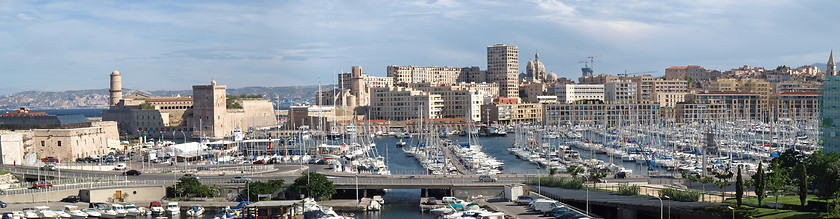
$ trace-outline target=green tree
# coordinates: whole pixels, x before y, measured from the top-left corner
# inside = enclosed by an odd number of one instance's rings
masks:
[[[259,181],[253,182],[247,184],[248,192],[250,201],[257,201],[259,194],[272,194],[276,193],[280,189],[281,189],[285,181],[281,179],[276,179],[274,180],[269,180],[266,182]]]
[[[175,185],[166,188],[167,197],[217,197],[219,193],[219,189],[214,186],[202,185],[197,179],[190,177],[179,178],[179,182]]]
[[[736,191],[735,197],[736,195],[737,206],[740,207],[742,203],[744,186],[744,181],[742,178],[741,167],[739,164],[737,171],[735,187]]]
[[[550,168],[549,170],[549,174],[552,176],[556,174],[557,170],[557,168]]]
[[[693,182],[700,182],[699,175],[693,173],[687,172],[682,172],[682,178],[684,178],[689,184],[689,188],[691,187]]]
[[[761,204],[765,196],[765,188],[766,184],[765,179],[765,174],[763,170],[763,164],[759,162],[759,165],[756,171],[756,172],[757,173],[752,176],[754,191],[757,197],[759,207]]]
[[[582,168],[575,166],[571,166],[567,167],[567,172],[574,178],[576,178],[578,174],[583,173],[585,170]]]
[[[333,183],[323,175],[315,172],[304,173],[301,177],[298,177],[290,187],[294,192],[318,199],[318,200],[322,200],[331,196],[337,192]]]
[[[714,182],[714,179],[715,178],[706,176],[706,177],[701,178],[699,181],[701,183],[702,187],[702,201],[705,202],[705,186],[706,184]]]
[[[718,180],[714,182],[714,185],[720,188],[721,195],[722,197],[722,201],[725,200],[725,195],[724,188],[732,184],[729,180],[731,177],[732,179],[733,173],[728,171],[724,173],[715,173],[715,178],[719,179]]]
[[[815,152],[804,161],[806,168],[806,172],[812,173],[809,180],[814,189],[819,197],[823,199],[829,199],[833,198],[834,193],[838,191],[838,179],[840,179],[840,161],[840,154],[833,152],[825,154],[820,150]]]
[[[808,189],[807,184],[808,183],[807,176],[807,171],[804,164],[801,164],[797,165],[797,174],[798,178],[797,183],[798,181],[800,201],[801,206],[806,206],[807,202]]]
[[[604,178],[607,174],[608,173],[600,172],[590,172],[589,178],[593,181],[593,187],[597,188],[597,184],[600,179]]]
[[[788,192],[789,192],[791,187],[788,183],[789,172],[785,169],[778,165],[771,174],[767,174],[767,186],[768,190],[774,195],[775,199],[775,203],[774,205],[777,210],[778,208],[778,200],[779,196]]]
[[[151,110],[155,108],[150,104],[152,103],[147,102],[145,102],[141,104],[138,107],[138,109],[143,110]]]

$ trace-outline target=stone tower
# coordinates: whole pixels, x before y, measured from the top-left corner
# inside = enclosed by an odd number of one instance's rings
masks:
[[[827,63],[827,67],[826,74],[829,75],[837,75],[836,63],[833,56],[833,49],[830,54],[830,55],[829,59]]]
[[[114,70],[110,75],[110,87],[109,91],[110,93],[109,106],[115,106],[122,98],[121,79],[121,75],[118,71]]]
[[[226,85],[217,85],[215,81],[211,81],[210,85],[193,85],[193,117],[190,126],[193,127],[192,136],[207,137],[214,139],[222,138],[225,134],[224,120],[227,112],[226,99]]]

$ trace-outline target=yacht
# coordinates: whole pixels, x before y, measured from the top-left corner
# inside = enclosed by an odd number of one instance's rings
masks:
[[[121,218],[122,218],[126,217],[127,213],[124,206],[120,204],[113,204],[111,205],[114,212],[116,213],[116,217]]]
[[[135,217],[139,215],[143,215],[143,213],[136,207],[134,203],[130,202],[126,202],[128,203],[125,203],[124,207],[127,216],[133,216]]]
[[[180,208],[177,202],[169,202],[167,203],[166,212],[170,215],[176,215],[180,214]]]
[[[205,209],[202,206],[198,205],[194,205],[185,213],[189,216],[192,217],[196,217],[200,216],[204,213]]]
[[[64,208],[64,212],[70,215],[72,219],[84,219],[88,217],[88,214],[87,214],[79,209],[78,206],[70,205],[65,205]]]
[[[149,208],[151,212],[152,215],[165,215],[165,209],[164,209],[159,201],[152,201],[150,204]]]
[[[96,209],[100,214],[100,218],[116,218],[117,214],[108,204],[104,203],[91,203],[90,202],[89,207]]]
[[[49,209],[49,207],[45,206],[36,206],[35,208],[37,212],[39,218],[44,219],[59,219],[61,218],[58,213]]]
[[[89,216],[86,217],[91,218],[97,218],[101,217],[101,215],[96,209],[92,208],[88,208],[83,210],[83,212]]]
[[[40,217],[37,210],[33,208],[25,208],[21,210],[24,212],[24,217],[28,219],[39,219]]]
[[[68,213],[61,210],[54,210],[55,213],[59,215],[60,218],[65,219],[71,219],[72,216]]]

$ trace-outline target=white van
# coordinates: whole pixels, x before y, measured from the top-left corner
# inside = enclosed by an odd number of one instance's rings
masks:
[[[533,203],[533,210],[542,213],[547,212],[555,208],[559,207],[563,207],[563,206],[560,202],[552,200],[545,199],[541,199],[536,201]]]
[[[454,197],[444,197],[441,199],[444,204],[457,204],[462,202],[464,201]]]
[[[125,170],[126,168],[126,164],[124,163],[120,163],[119,165],[118,163],[114,169],[115,170]]]

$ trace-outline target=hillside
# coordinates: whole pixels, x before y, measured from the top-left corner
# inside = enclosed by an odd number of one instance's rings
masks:
[[[87,108],[107,108],[108,100],[109,96],[108,89],[96,89],[94,90],[82,90],[51,92],[45,91],[28,91],[0,96],[0,109],[15,109],[23,107],[27,107],[35,109],[64,109]],[[300,103],[313,102],[317,86],[312,85],[308,86],[261,87],[229,88],[227,91],[229,95],[259,95],[267,98],[280,105],[290,105]],[[173,96],[177,95],[186,96],[192,96],[192,90],[167,91],[169,90],[150,91],[131,89],[124,89],[123,94],[139,93],[152,96]]]

